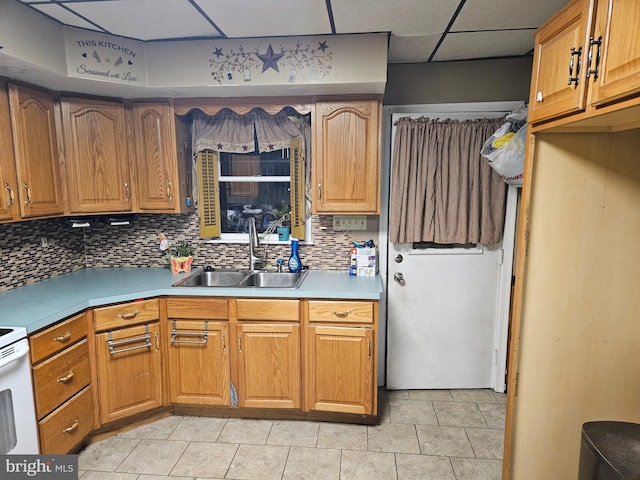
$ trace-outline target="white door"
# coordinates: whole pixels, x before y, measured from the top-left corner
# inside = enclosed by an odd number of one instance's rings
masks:
[[[517,188],[509,187],[504,244],[506,256],[501,245],[480,245],[473,248],[440,249],[436,250],[413,248],[412,244],[388,244],[387,259],[386,388],[394,389],[492,388],[497,391],[504,391],[504,376],[512,258],[517,198]],[[478,118],[486,115],[474,116],[475,112],[458,115],[454,113],[440,114],[438,118]],[[401,116],[419,116],[423,114],[405,114],[395,113],[392,121]]]
[[[389,244],[387,350],[387,388],[398,389],[486,388],[491,386],[495,354],[495,331],[498,283],[501,254],[500,245],[480,246],[474,249],[438,250],[434,251],[413,249],[411,244]]]

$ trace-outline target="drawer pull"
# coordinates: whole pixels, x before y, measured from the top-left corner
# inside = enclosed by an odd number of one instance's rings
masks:
[[[125,314],[119,313],[117,316],[118,318],[126,320],[132,319],[136,317],[140,312],[138,311],[134,311],[136,312],[128,313],[123,313]]]
[[[67,331],[64,335],[56,337],[53,338],[53,341],[59,342],[63,343],[68,341],[71,337],[71,331]]]
[[[63,433],[74,433],[77,429],[79,425],[79,420],[77,419],[75,419],[72,425],[62,430]]]
[[[111,355],[133,350],[152,347],[151,337],[148,325],[145,325],[145,333],[143,336],[131,337],[120,340],[112,340],[112,332],[108,332],[108,348]],[[145,342],[142,344],[119,349],[115,349],[117,347],[137,342]],[[155,351],[159,350],[159,346],[158,344]]]
[[[352,313],[351,310],[343,312],[335,311],[337,310],[332,310],[331,313],[337,317],[341,318],[345,318],[349,316]]]
[[[74,376],[74,372],[73,371],[69,371],[66,376],[57,379],[57,382],[65,384],[69,382],[73,379]]]
[[[171,339],[170,342],[173,343],[205,344],[206,344],[208,340],[208,321],[205,321],[204,326],[204,330],[201,332],[183,331],[177,330],[176,322],[175,319],[172,323]],[[199,340],[182,340],[178,339],[179,336],[194,337],[203,337]]]

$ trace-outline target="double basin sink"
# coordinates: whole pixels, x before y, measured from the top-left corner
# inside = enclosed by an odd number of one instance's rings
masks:
[[[241,288],[246,287],[269,288],[297,288],[302,284],[309,270],[294,273],[290,272],[256,271],[227,270],[221,269],[207,269],[196,272],[185,278],[173,284],[174,287],[222,287]]]

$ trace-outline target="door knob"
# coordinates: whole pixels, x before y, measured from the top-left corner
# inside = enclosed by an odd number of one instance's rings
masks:
[[[398,284],[403,285],[405,284],[405,280],[403,274],[401,273],[395,273],[393,276],[393,278]]]
[[[397,263],[401,263],[403,260],[403,256],[400,254],[396,254],[394,258],[394,261]]]

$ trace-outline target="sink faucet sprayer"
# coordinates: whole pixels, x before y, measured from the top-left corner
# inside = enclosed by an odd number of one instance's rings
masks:
[[[263,260],[257,256],[256,251],[259,245],[255,222],[255,217],[249,217],[248,220],[249,244],[249,267],[251,271],[259,270],[263,264]]]

